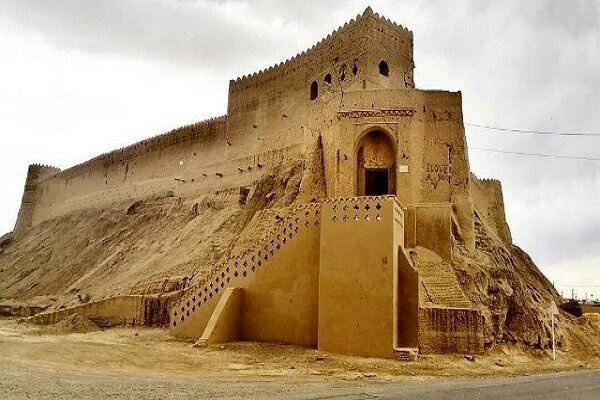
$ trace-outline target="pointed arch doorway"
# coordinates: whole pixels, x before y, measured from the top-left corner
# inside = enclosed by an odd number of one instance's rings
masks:
[[[392,194],[396,195],[395,178],[395,143],[388,133],[379,128],[367,132],[359,139],[356,157],[357,163],[356,194],[359,196],[376,196]]]

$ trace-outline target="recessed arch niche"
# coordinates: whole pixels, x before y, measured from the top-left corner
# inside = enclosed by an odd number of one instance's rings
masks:
[[[380,128],[369,130],[359,138],[356,148],[356,190],[355,192],[357,196],[372,196],[396,194],[396,178],[395,174],[396,154],[396,145],[394,140],[388,132]]]

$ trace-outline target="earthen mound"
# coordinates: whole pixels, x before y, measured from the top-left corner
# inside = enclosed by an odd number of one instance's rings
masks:
[[[92,321],[85,317],[77,313],[76,313],[52,325],[45,327],[42,331],[49,334],[58,334],[81,333],[87,333],[99,331],[102,329]]]

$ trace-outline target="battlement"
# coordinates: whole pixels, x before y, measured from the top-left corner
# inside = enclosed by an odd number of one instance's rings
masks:
[[[493,178],[482,178],[478,177],[475,173],[471,172],[471,177],[474,183],[477,184],[481,184],[490,186],[495,185],[500,187],[501,190],[501,184],[500,180]]]
[[[180,127],[133,144],[102,154],[87,161],[62,171],[61,175],[65,177],[76,175],[83,169],[87,168],[92,165],[101,163],[105,166],[118,162],[134,158],[146,153],[150,153],[156,151],[178,144],[188,142],[196,138],[200,135],[207,134],[212,129],[222,128],[224,133],[226,126],[227,116],[223,115]]]
[[[49,165],[35,163],[30,165],[28,169],[27,180],[30,184],[50,176],[60,173],[61,169],[57,167]]]
[[[351,36],[351,32],[377,27],[374,31],[375,35],[369,35],[377,41],[377,35],[382,36],[389,35],[389,39],[405,47],[412,62],[412,53],[413,33],[406,28],[374,12],[370,6],[363,13],[359,14],[353,19],[341,26],[309,48],[284,61],[265,69],[230,80],[230,93],[258,86],[298,71],[303,71],[309,74],[320,64],[325,67],[331,67],[325,57],[326,53],[330,53],[341,42],[343,37]],[[359,40],[355,40],[353,44],[363,45]]]
[[[32,220],[36,202],[38,197],[36,189],[39,182],[48,177],[56,175],[61,171],[59,168],[47,165],[33,164],[28,167],[28,169],[22,197],[21,204],[15,225],[14,231],[15,237],[20,237],[23,232],[32,225]]]
[[[34,163],[29,166],[32,167],[47,170],[53,170],[57,172],[60,172],[61,170],[60,168],[46,164],[42,164]]]
[[[512,243],[512,238],[510,230],[506,220],[505,210],[502,185],[500,181],[496,179],[483,178],[479,178],[473,173],[471,173],[471,180],[470,191],[473,198],[478,205],[476,211],[479,217],[484,220],[489,227],[506,243]]]

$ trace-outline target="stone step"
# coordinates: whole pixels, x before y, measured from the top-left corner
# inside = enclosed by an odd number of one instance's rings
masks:
[[[418,357],[418,348],[408,347],[396,347],[394,350],[396,354],[396,358],[401,361],[416,361]]]

